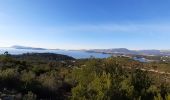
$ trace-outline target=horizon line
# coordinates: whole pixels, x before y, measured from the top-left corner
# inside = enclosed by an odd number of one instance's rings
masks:
[[[84,48],[74,49],[69,48],[71,49],[59,48],[50,48],[42,47],[30,46],[16,45],[11,45],[13,46],[4,47],[0,47],[1,48],[12,48],[14,46],[29,47],[32,48],[38,48],[50,50],[50,49],[54,49],[58,50],[56,49],[63,50],[95,50],[96,49],[97,50],[102,49],[100,50],[104,49],[108,50],[106,49],[123,49],[134,50],[138,51],[139,50],[161,50],[159,51],[164,50],[170,50],[170,49],[146,49],[148,48],[144,49],[131,49],[124,47],[120,47],[106,48],[87,48],[89,49]]]

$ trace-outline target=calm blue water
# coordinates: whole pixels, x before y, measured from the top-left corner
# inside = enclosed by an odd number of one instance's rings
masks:
[[[61,50],[35,50],[21,49],[7,48],[0,48],[0,54],[2,54],[6,51],[7,51],[11,54],[15,54],[16,55],[26,53],[51,53],[62,54],[74,57],[75,58],[88,58],[92,56],[96,58],[106,58],[112,56],[109,54],[95,53],[91,53],[83,51],[75,51]]]
[[[145,58],[140,58],[134,57],[133,59],[140,62],[147,62],[149,61]]]

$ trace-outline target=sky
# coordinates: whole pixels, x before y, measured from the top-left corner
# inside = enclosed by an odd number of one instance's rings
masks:
[[[116,48],[141,49],[170,49],[170,5],[170,0],[0,0],[0,47],[8,47],[14,45],[19,45],[37,47],[56,49],[103,49]]]

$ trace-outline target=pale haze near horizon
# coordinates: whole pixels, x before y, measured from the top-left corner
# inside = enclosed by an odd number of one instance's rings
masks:
[[[162,0],[139,0],[141,1],[133,0],[47,0],[0,0],[0,47],[9,47],[13,45],[17,45],[46,48],[57,49],[103,49],[116,48],[141,49],[170,49],[168,43],[170,43],[170,11],[169,13],[170,5],[170,1],[168,0],[160,1]]]

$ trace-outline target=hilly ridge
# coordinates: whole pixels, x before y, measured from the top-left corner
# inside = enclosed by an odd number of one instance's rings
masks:
[[[131,50],[124,48],[116,48],[114,49],[97,49],[87,50],[87,52],[95,52],[99,53],[114,54],[128,54],[143,55],[159,55],[166,56],[164,55],[169,56],[170,54],[170,52],[167,50],[153,50],[155,49],[151,50]]]

